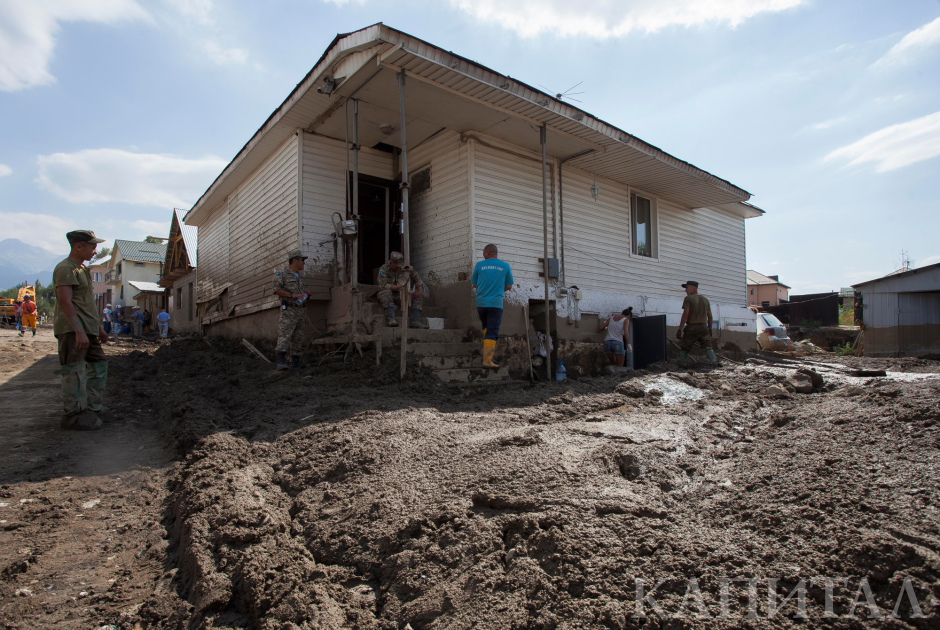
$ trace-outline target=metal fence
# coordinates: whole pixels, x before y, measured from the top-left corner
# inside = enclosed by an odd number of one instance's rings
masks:
[[[800,326],[805,321],[819,321],[821,326],[839,326],[839,308],[841,301],[840,295],[835,292],[822,294],[791,295],[789,306],[789,325]]]

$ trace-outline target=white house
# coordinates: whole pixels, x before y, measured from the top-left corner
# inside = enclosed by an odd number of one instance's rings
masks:
[[[201,330],[201,324],[196,314],[197,255],[198,237],[198,229],[185,223],[183,219],[184,211],[180,209],[174,209],[171,224],[162,275],[159,284],[169,290],[167,308],[171,318],[171,329],[175,332],[195,332]]]
[[[159,279],[166,251],[166,245],[162,243],[153,243],[116,239],[113,245],[105,282],[112,287],[112,303],[116,307],[118,303],[124,308],[138,305],[134,297],[140,290],[130,285],[131,281],[154,283]]]
[[[530,306],[536,329],[544,329],[543,251],[559,263],[548,287],[553,332],[561,341],[598,341],[597,320],[632,305],[637,316],[664,315],[667,327],[678,325],[684,292],[679,284],[693,278],[711,300],[719,341],[754,346],[754,315],[746,309],[745,221],[764,212],[747,203],[750,193],[595,117],[510,77],[381,24],[336,37],[315,66],[251,138],[184,218],[199,230],[198,314],[211,333],[273,335],[280,301],[269,290],[273,272],[286,266],[285,253],[299,247],[308,256],[306,278],[320,293],[307,312],[317,326],[336,327],[349,322],[355,310],[367,318],[369,285],[390,250],[402,250],[430,287],[435,307],[458,328],[477,327],[468,278],[486,243],[496,243],[502,259],[512,264],[516,285],[507,296],[502,332],[513,336],[525,331],[522,306]],[[356,243],[331,238],[339,222],[356,214],[358,227]],[[400,184],[403,164],[407,162],[409,197],[406,209]]]

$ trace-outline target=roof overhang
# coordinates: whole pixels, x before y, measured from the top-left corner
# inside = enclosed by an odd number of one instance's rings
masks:
[[[372,146],[378,142],[401,147],[399,97],[396,74],[404,71],[408,147],[412,147],[444,128],[460,132],[477,131],[535,151],[540,151],[539,125],[547,128],[546,153],[560,159],[571,158],[570,165],[668,199],[689,208],[719,205],[743,217],[761,216],[763,211],[746,203],[751,193],[664,151],[573,106],[493,70],[379,23],[355,32],[338,36],[314,67],[235,157],[184,218],[187,224],[199,226],[218,205],[274,151],[300,129],[340,139],[346,137],[346,101],[353,95],[359,104],[359,145]],[[338,86],[327,96],[316,91],[325,79],[336,80]],[[390,135],[379,130],[381,126],[396,128]]]

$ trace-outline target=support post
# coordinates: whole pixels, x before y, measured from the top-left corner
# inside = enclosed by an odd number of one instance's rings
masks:
[[[549,383],[552,379],[551,335],[550,314],[549,279],[548,236],[548,211],[547,188],[546,153],[547,127],[544,123],[540,129],[540,138],[542,161],[542,184],[543,206],[543,267],[545,298],[545,327],[547,340],[546,351],[546,377]]]
[[[356,223],[357,234],[352,242],[352,275],[350,284],[352,308],[352,335],[358,334],[359,301],[359,282],[358,278],[359,268],[359,190],[358,186],[359,176],[358,154],[360,149],[358,139],[358,99],[353,99],[353,181],[352,185],[353,213],[353,219]]]
[[[410,268],[409,195],[409,182],[407,162],[406,124],[405,103],[405,72],[403,68],[397,76],[397,80],[399,91],[400,116],[401,166],[402,220],[402,253],[404,257],[404,268]],[[401,298],[402,316],[402,324],[400,379],[404,378],[406,370],[408,331],[408,311],[410,299],[410,290],[407,284]]]

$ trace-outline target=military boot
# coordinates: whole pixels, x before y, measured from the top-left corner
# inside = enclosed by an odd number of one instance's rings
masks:
[[[681,362],[685,362],[688,360],[689,356],[689,352],[685,350],[680,350],[678,361]]]
[[[289,368],[287,360],[287,356],[285,352],[276,352],[276,370],[285,370]]]
[[[416,309],[410,309],[410,316],[409,327],[419,329],[428,329],[430,325],[421,322],[421,311]]]
[[[395,307],[388,307],[385,309],[387,320],[387,325],[390,327],[396,327],[399,325],[395,317]]]
[[[301,366],[301,357],[298,355],[292,355],[291,360],[291,368],[300,368]]]
[[[705,351],[705,353],[707,360],[713,363],[718,363],[718,359],[713,349],[709,347]]]

